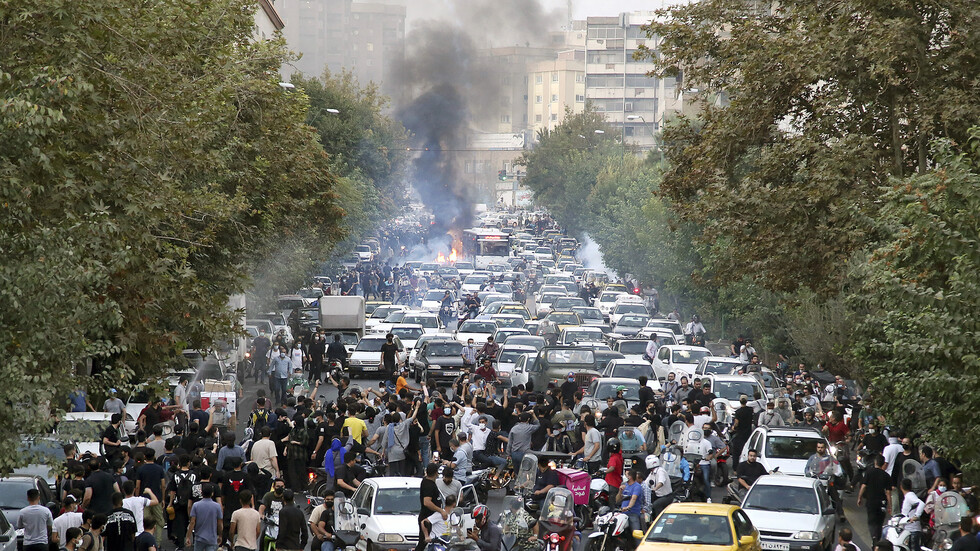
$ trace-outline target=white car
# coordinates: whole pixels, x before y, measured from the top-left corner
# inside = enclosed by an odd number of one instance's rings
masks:
[[[360,340],[351,355],[349,361],[350,371],[352,376],[365,373],[379,373],[381,370],[380,366],[381,360],[381,347],[386,341],[385,335],[367,335]]]
[[[742,509],[760,532],[761,549],[772,550],[803,549],[825,549],[834,546],[835,535],[838,524],[832,500],[819,480],[812,478],[772,475],[764,475],[757,479],[741,503]]]
[[[544,317],[552,311],[552,303],[559,298],[565,296],[564,293],[551,292],[549,293],[545,293],[535,300],[535,305],[537,310],[536,315],[539,319]]]
[[[673,320],[655,318],[648,321],[646,327],[648,329],[654,328],[659,329],[668,330],[673,333],[678,344],[685,344],[685,339],[680,322]]]
[[[446,289],[429,289],[422,299],[420,308],[424,311],[438,313],[441,308],[442,301],[447,291]],[[450,294],[452,301],[455,302],[455,298],[451,292]]]
[[[96,455],[102,455],[102,433],[110,424],[112,414],[108,412],[70,412],[65,414],[57,426],[55,433],[60,441],[70,441],[76,444],[79,454],[90,452]],[[120,424],[119,436],[121,441],[128,441],[128,434],[136,432],[136,420],[127,413],[124,422]]]
[[[706,379],[711,381],[711,391],[715,394],[717,398],[722,398],[728,401],[733,411],[740,407],[740,396],[745,395],[751,403],[754,399],[755,393],[759,393],[764,401],[768,401],[768,397],[765,389],[761,383],[754,377],[747,375],[708,375]]]
[[[428,279],[431,279],[441,266],[439,263],[429,262],[431,263],[424,263],[420,266],[418,270],[420,274]]]
[[[416,347],[418,339],[423,336],[424,330],[422,326],[418,324],[397,324],[391,327],[390,333],[394,334],[401,342],[403,347],[402,354],[409,355]]]
[[[818,429],[805,427],[777,427],[759,426],[751,434],[740,455],[740,462],[747,460],[748,451],[753,449],[759,452],[758,461],[771,473],[777,466],[781,474],[787,475],[804,476],[806,464],[816,449],[816,444],[823,441],[829,451],[831,448],[830,444]],[[839,464],[834,457],[831,462],[840,470]]]
[[[472,293],[479,292],[484,285],[488,281],[490,276],[485,272],[474,272],[465,277],[462,281],[460,288],[460,293]]]
[[[369,478],[362,482],[350,499],[356,510],[356,524],[362,526],[361,537],[356,545],[359,551],[411,551],[418,543],[419,524],[418,517],[421,479],[412,477],[377,477]],[[460,490],[457,507],[463,515],[464,526],[468,531],[474,524],[470,514],[479,501],[472,485],[467,485]]]
[[[395,305],[385,304],[377,307],[365,323],[365,327],[366,331],[370,332],[374,331],[374,327],[384,322],[387,317],[394,312],[398,312],[408,310],[409,307],[405,305]]]
[[[616,299],[621,295],[628,294],[620,291],[604,291],[599,295],[594,304],[600,311],[607,320],[616,304]]]
[[[612,348],[616,351],[624,355],[628,361],[645,363],[649,366],[651,363],[643,359],[649,341],[638,339],[623,339],[615,343]]]
[[[362,245],[355,246],[354,250],[354,254],[356,254],[358,261],[363,262],[372,262],[374,259],[374,254],[371,249],[369,245]]]
[[[498,377],[504,386],[510,386],[511,377],[515,367],[520,357],[525,354],[537,354],[537,348],[527,345],[516,345],[505,343],[501,348],[498,354],[497,359],[496,369]]]
[[[462,261],[458,261],[453,265],[459,273],[460,279],[467,277],[475,271],[475,267],[472,262]]]
[[[669,330],[660,328],[650,328],[648,325],[647,327],[636,333],[636,338],[649,340],[650,336],[653,334],[657,334],[658,338],[658,344],[662,346],[665,345],[670,345],[683,344],[683,342],[678,340],[675,334]]]
[[[510,327],[517,328],[523,328],[526,321],[523,316],[515,314],[494,314],[489,317],[498,325],[498,328]]]
[[[534,256],[539,262],[546,261],[553,261],[554,256],[551,247],[541,246],[536,248],[532,251]]]
[[[695,373],[698,376],[716,374],[730,374],[744,364],[739,359],[726,356],[708,356],[701,359],[696,368]]]
[[[637,314],[647,316],[649,315],[647,309],[642,303],[628,302],[618,302],[609,313],[609,322],[614,326],[618,324],[623,315],[628,314]],[[625,296],[633,296],[631,295],[622,295]]]
[[[582,325],[586,325],[597,326],[605,328],[608,327],[601,311],[597,308],[593,307],[573,306],[571,310],[579,315],[582,320]]]
[[[425,334],[435,334],[440,332],[442,327],[439,316],[437,314],[429,312],[419,312],[414,311],[407,312],[402,321],[403,324],[416,324],[421,325]]]
[[[492,335],[498,328],[495,322],[488,320],[466,320],[459,325],[454,335],[455,339],[465,345],[469,339],[473,339],[476,345],[481,346],[486,342],[488,337]]]
[[[638,361],[634,360],[617,358],[609,361],[601,373],[602,377],[623,378],[638,379],[641,375],[646,376],[648,380],[647,385],[656,391],[661,391],[661,386],[657,378],[653,376],[653,370],[651,364],[642,360]]]
[[[538,290],[535,297],[535,300],[541,300],[541,297],[549,293],[555,293],[561,296],[568,296],[567,290],[563,286],[555,284],[551,285],[542,285]]]
[[[665,345],[660,347],[653,363],[654,371],[658,378],[665,379],[670,371],[683,372],[693,377],[693,375],[698,363],[703,357],[710,356],[711,352],[707,348],[701,347],[681,345]]]

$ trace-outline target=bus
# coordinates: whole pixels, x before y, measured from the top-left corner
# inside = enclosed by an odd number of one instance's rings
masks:
[[[464,230],[462,237],[462,257],[468,260],[472,260],[476,269],[486,269],[490,264],[504,262],[510,254],[510,248],[509,235],[496,228],[473,228]]]

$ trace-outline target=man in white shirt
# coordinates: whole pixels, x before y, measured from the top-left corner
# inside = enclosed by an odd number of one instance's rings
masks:
[[[704,491],[707,498],[707,503],[711,503],[710,494],[711,496],[711,461],[715,455],[714,447],[708,437],[712,431],[707,430],[699,445],[699,450],[701,458],[699,465],[704,485]]]
[[[261,439],[253,444],[251,451],[251,459],[259,468],[268,471],[275,478],[280,476],[277,451],[275,443],[271,441],[272,430],[267,426],[263,426],[260,430]]]
[[[123,492],[126,497],[123,500],[123,508],[129,510],[135,518],[137,527],[143,527],[144,509],[149,506],[154,506],[160,504],[154,493],[148,488],[144,489],[143,495],[138,496],[134,496],[136,486],[134,481],[128,480],[122,486]]]
[[[648,476],[644,484],[645,498],[645,505],[650,515],[650,521],[656,519],[666,506],[670,504],[673,500],[673,492],[670,480],[666,470],[660,464],[659,458],[654,455],[648,455],[646,459],[646,465],[649,470]]]
[[[52,533],[57,533],[62,546],[66,544],[65,534],[69,528],[82,526],[82,513],[77,512],[78,502],[74,495],[68,494],[63,502],[66,511],[53,520],[52,527]]]
[[[656,356],[660,346],[658,339],[658,335],[655,333],[650,334],[650,340],[646,346],[645,353],[645,357],[648,361],[652,362]]]
[[[909,538],[908,541],[909,549],[920,549],[922,528],[920,520],[926,504],[916,496],[912,489],[911,482],[908,478],[904,478],[901,483],[901,488],[904,495],[901,510],[903,516],[909,520],[905,527],[904,532],[908,533]]]
[[[903,447],[901,443],[901,439],[895,436],[888,436],[888,444],[883,450],[882,454],[885,461],[885,469],[889,476],[893,476],[893,469],[898,455],[903,452]]]

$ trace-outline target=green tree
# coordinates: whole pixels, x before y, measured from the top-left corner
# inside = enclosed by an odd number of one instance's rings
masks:
[[[276,255],[281,240],[300,241],[310,257],[322,259],[342,236],[333,189],[336,179],[314,131],[305,124],[308,107],[305,95],[285,93],[278,85],[278,69],[288,57],[282,40],[253,43],[254,3],[249,0],[132,3],[97,0],[81,3],[58,0],[11,0],[0,3],[0,47],[5,61],[0,73],[0,202],[5,212],[0,225],[0,282],[0,340],[5,352],[0,388],[0,470],[16,461],[15,440],[49,430],[52,410],[64,408],[68,391],[78,385],[118,384],[154,379],[185,347],[206,348],[231,332],[233,315],[226,308],[228,296],[245,288],[251,269]]]
[[[859,265],[854,277],[860,284],[851,296],[852,309],[859,314],[859,328],[855,352],[864,374],[873,384],[874,407],[908,429],[925,435],[928,441],[946,450],[948,455],[964,462],[963,469],[980,472],[980,443],[972,435],[977,401],[971,389],[980,387],[980,317],[980,245],[980,225],[976,222],[980,206],[980,130],[974,130],[972,139],[962,148],[942,141],[930,156],[937,160],[933,170],[904,179],[896,179],[881,191],[882,206],[877,224],[881,239],[865,262]]]
[[[980,40],[980,15],[973,0],[913,0],[889,2],[791,0],[769,3],[706,0],[670,9],[668,17],[658,18],[647,28],[658,44],[644,54],[655,59],[662,74],[682,76],[681,87],[700,89],[703,109],[697,118],[680,117],[664,132],[670,166],[661,189],[683,215],[699,225],[703,244],[717,244],[717,236],[729,236],[738,256],[715,250],[716,262],[730,261],[720,274],[747,275],[771,290],[788,291],[803,288],[834,295],[840,287],[848,260],[872,238],[878,209],[877,190],[892,177],[926,170],[932,160],[926,145],[939,136],[962,142],[970,125],[980,118],[980,91],[975,78],[980,68],[977,45]]]

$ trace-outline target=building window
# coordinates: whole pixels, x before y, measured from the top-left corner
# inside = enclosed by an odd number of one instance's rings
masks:
[[[366,50],[369,51],[374,51],[374,47],[373,43],[369,42],[367,43],[366,44]]]
[[[541,104],[542,102],[542,96],[540,95],[536,95],[535,98],[535,103],[537,104]]]
[[[557,121],[558,119],[558,114],[556,113],[552,113],[550,117],[551,121]]]
[[[575,82],[577,83],[581,83],[585,81],[585,75],[581,73],[577,73],[575,78]]]
[[[474,171],[473,167],[473,163],[470,161],[466,161],[465,164],[464,169],[464,173],[467,174],[472,174]]]
[[[558,94],[552,94],[551,101],[553,103],[557,103],[559,99]]]
[[[555,73],[552,73],[552,79],[551,77],[552,82],[558,82],[559,80],[559,75],[556,71]]]
[[[578,103],[584,103],[585,101],[585,96],[583,95],[579,95],[577,94],[575,98],[575,101]]]
[[[538,123],[542,122],[542,116],[541,114],[537,114],[536,116],[535,114],[535,122]]]
[[[500,122],[503,123],[509,123],[511,122],[511,118],[510,115],[502,115],[500,118]]]
[[[541,84],[543,81],[542,75],[538,74],[540,75],[535,75],[535,83],[537,84]]]

